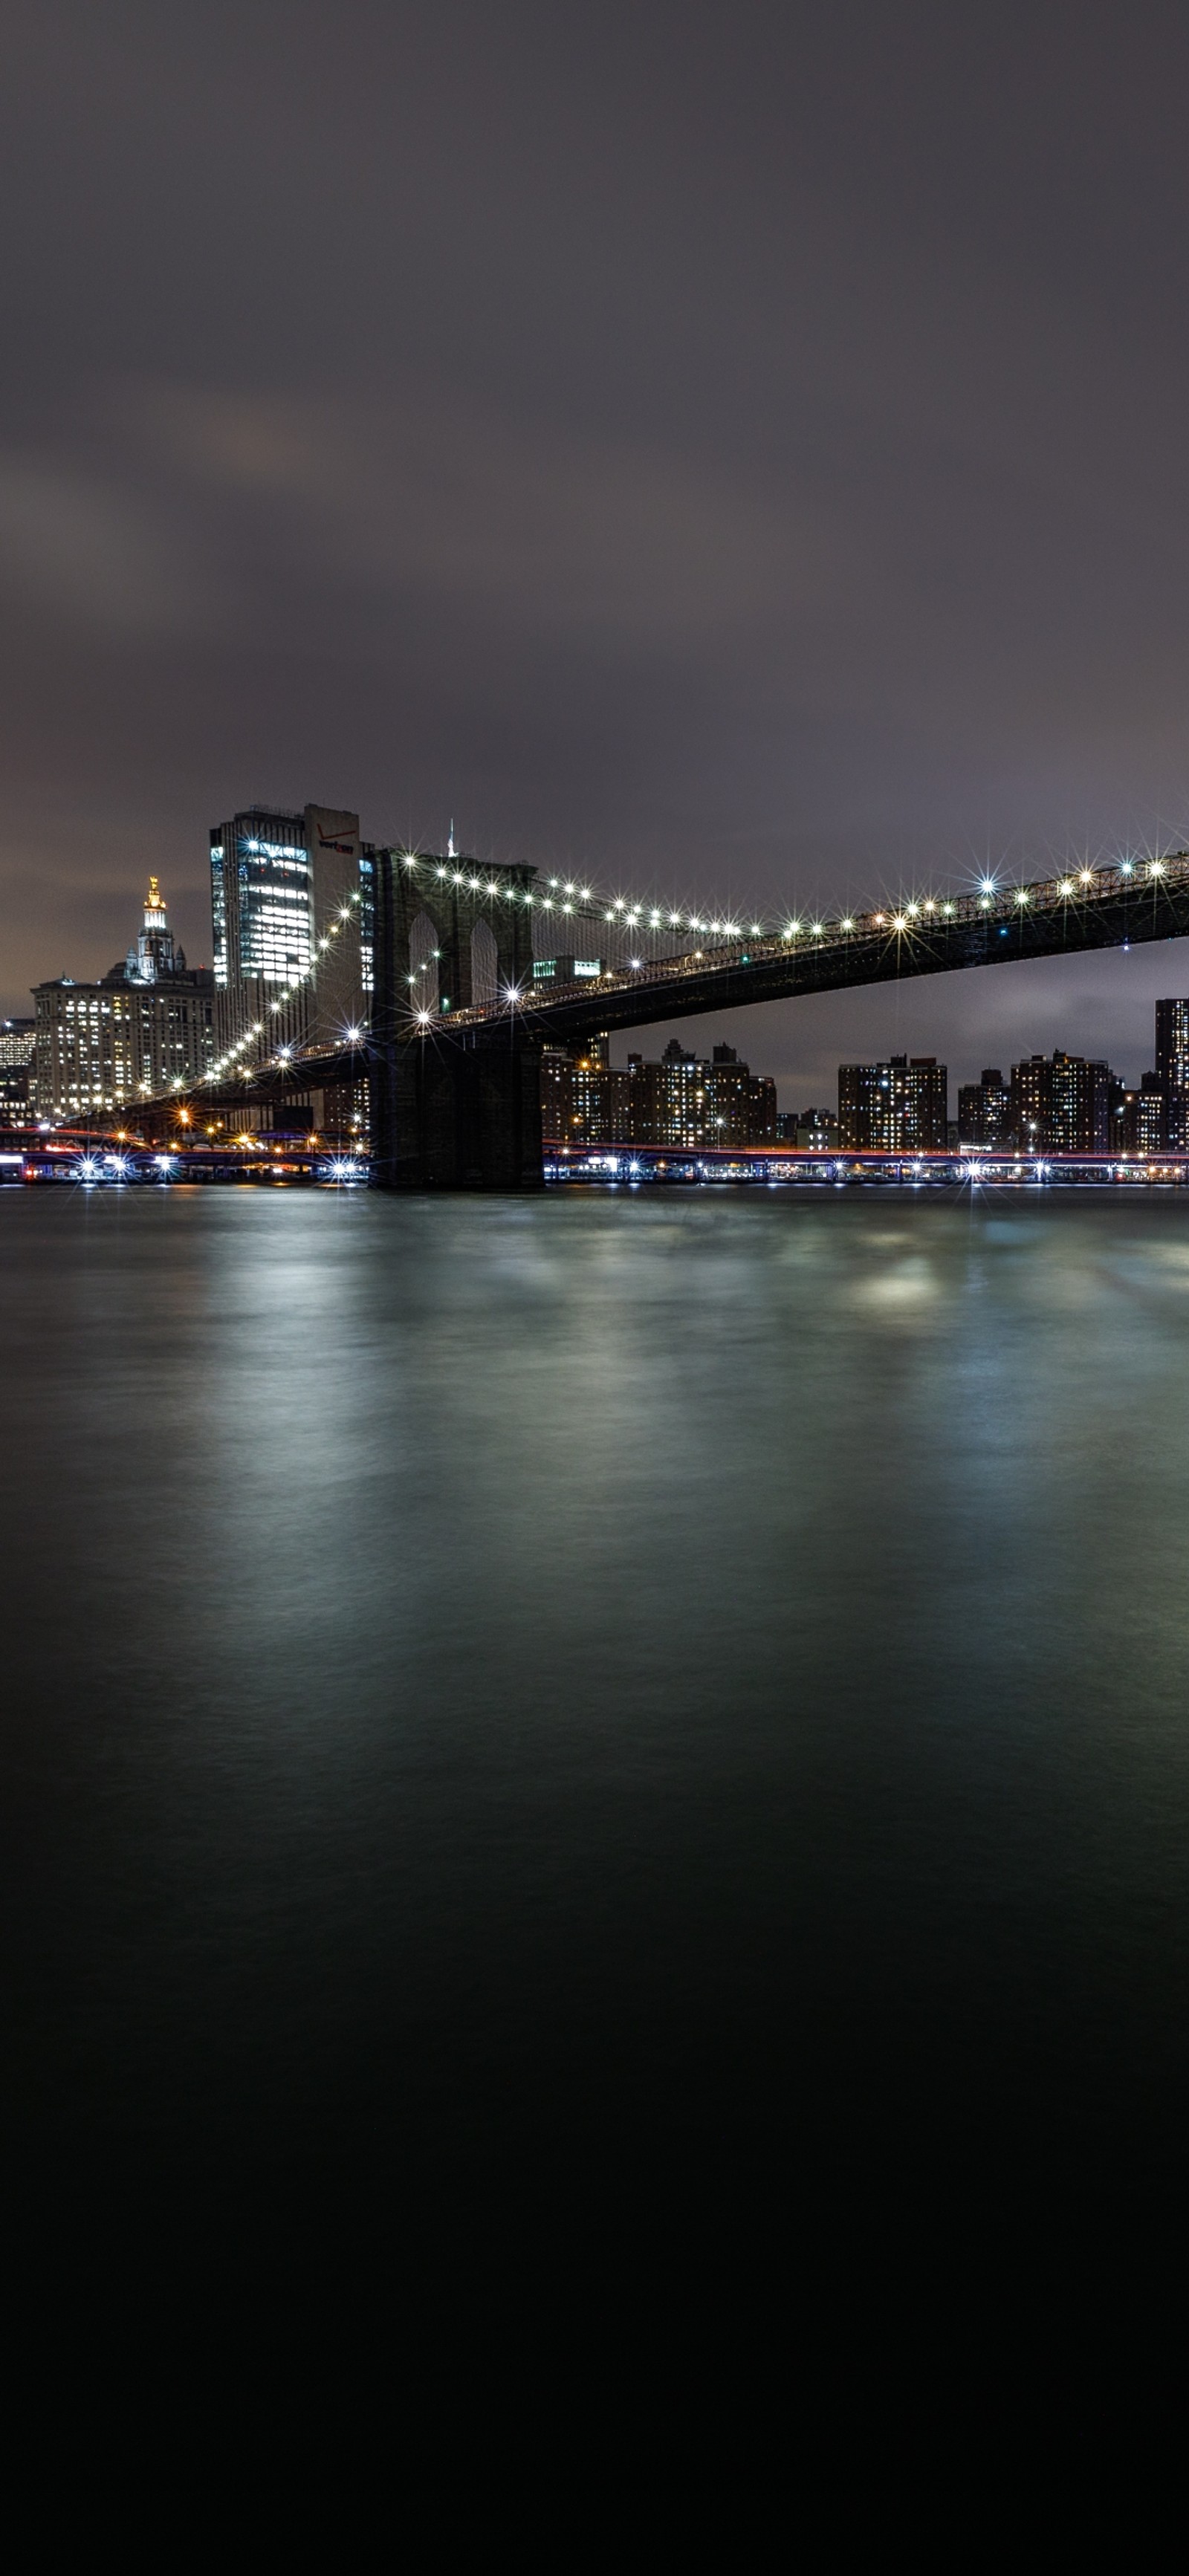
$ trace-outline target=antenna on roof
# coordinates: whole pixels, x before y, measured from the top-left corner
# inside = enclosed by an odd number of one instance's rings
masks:
[[[454,824],[452,817],[449,829],[447,856],[452,859],[457,856],[454,838]]]

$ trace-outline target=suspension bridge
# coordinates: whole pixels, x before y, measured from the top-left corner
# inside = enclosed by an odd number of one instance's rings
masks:
[[[182,1104],[215,1116],[276,1105],[331,1087],[368,1082],[373,1180],[387,1188],[533,1188],[543,1179],[539,1062],[546,1047],[575,1047],[593,1036],[807,995],[1189,936],[1189,851],[1121,858],[1019,882],[988,875],[967,892],[919,891],[862,912],[790,914],[779,921],[646,905],[524,867],[483,866],[455,857],[388,849],[375,852],[374,988],[369,1028],[345,1034],[341,1046],[269,1050],[266,1030],[257,1027],[218,1062],[204,1083],[143,1104],[145,1131],[163,1134]]]

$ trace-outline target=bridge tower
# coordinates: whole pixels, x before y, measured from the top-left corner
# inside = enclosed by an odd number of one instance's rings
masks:
[[[394,1189],[522,1189],[542,1186],[540,1040],[531,1040],[516,1014],[490,1027],[452,1032],[451,1013],[532,983],[532,915],[523,897],[534,887],[534,867],[481,867],[450,853],[409,864],[400,849],[378,849],[375,853],[375,924],[370,1074],[373,1175],[376,1186]],[[436,1010],[429,1030],[417,1021],[417,996],[427,932],[436,974]],[[482,969],[481,950],[496,990],[476,989]]]

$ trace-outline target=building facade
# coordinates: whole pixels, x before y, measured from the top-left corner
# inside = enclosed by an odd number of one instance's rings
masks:
[[[754,1076],[730,1046],[716,1046],[710,1060],[701,1059],[673,1039],[660,1060],[650,1063],[637,1053],[629,1056],[626,1072],[609,1065],[609,1041],[601,1035],[578,1053],[547,1048],[542,1060],[542,1114],[544,1139],[551,1144],[668,1146],[678,1149],[759,1145],[777,1140],[776,1086],[769,1078]]]
[[[835,1150],[839,1142],[839,1128],[837,1119],[833,1114],[811,1106],[800,1112],[778,1112],[776,1124],[778,1140],[803,1150],[824,1152]]]
[[[902,1054],[877,1063],[842,1065],[839,1069],[839,1136],[843,1149],[901,1152],[941,1151],[947,1146],[948,1069],[932,1057],[910,1059]]]
[[[20,1018],[0,1021],[0,1126],[11,1128],[27,1125],[35,1115],[34,1081],[35,1020]]]
[[[1164,1081],[1159,1071],[1153,1069],[1143,1074],[1139,1093],[1135,1103],[1134,1150],[1144,1155],[1161,1153],[1166,1143],[1166,1099]]]
[[[272,1056],[280,1045],[340,1044],[367,1025],[370,1007],[374,926],[374,856],[360,839],[358,814],[308,803],[300,812],[254,806],[211,828],[210,851],[216,1053],[221,1057],[251,1038],[244,1065]]]
[[[1016,1149],[1027,1154],[1109,1152],[1111,1143],[1111,1101],[1114,1078],[1105,1060],[1085,1060],[1056,1049],[1051,1057],[1035,1055],[1012,1066],[1011,1077],[1011,1130]]]
[[[213,1054],[213,979],[209,969],[188,970],[184,952],[173,943],[157,878],[150,878],[142,931],[126,956],[95,984],[63,976],[35,988],[34,1101],[38,1117],[51,1120],[100,1119],[134,1106],[138,1099],[198,1079],[210,1070]]]
[[[1165,999],[1157,1001],[1155,1008],[1156,1040],[1156,1067],[1164,1108],[1162,1144],[1174,1150],[1189,1150],[1189,999]]]
[[[628,1102],[631,1143],[683,1149],[759,1145],[777,1141],[777,1105],[775,1084],[768,1078],[751,1075],[749,1066],[728,1045],[715,1046],[710,1060],[701,1059],[674,1038],[658,1061],[649,1061],[634,1053],[628,1057]]]
[[[1011,1091],[999,1068],[983,1068],[979,1083],[961,1086],[958,1095],[958,1118],[959,1140],[962,1145],[993,1148],[1008,1145],[1011,1135]]]
[[[543,1141],[556,1145],[622,1144],[628,1141],[628,1076],[623,1070],[610,1067],[608,1038],[599,1035],[575,1053],[556,1048],[547,1049],[542,1059],[541,1082]]]

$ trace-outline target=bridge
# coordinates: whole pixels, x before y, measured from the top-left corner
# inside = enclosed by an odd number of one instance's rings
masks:
[[[545,1047],[572,1047],[596,1035],[784,999],[989,966],[1189,936],[1189,851],[1137,856],[1018,882],[988,875],[967,892],[917,891],[862,913],[791,914],[776,921],[634,903],[576,880],[540,879],[537,871],[388,848],[375,853],[374,993],[370,1030],[335,1049],[269,1052],[259,1030],[218,1063],[202,1086],[146,1104],[147,1124],[176,1115],[180,1099],[213,1113],[275,1105],[329,1085],[369,1081],[374,1180],[386,1188],[526,1188],[543,1182],[539,1064]],[[540,929],[554,940],[553,974],[541,980]]]

